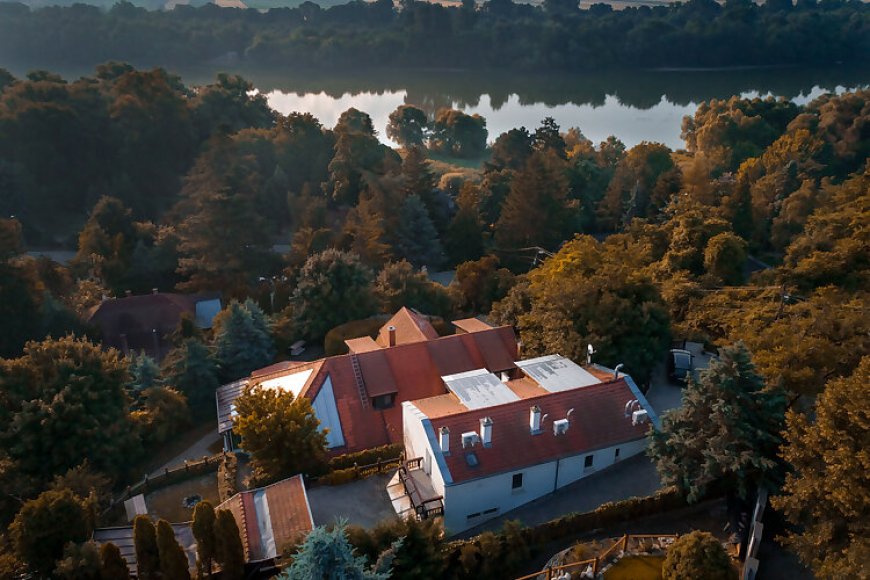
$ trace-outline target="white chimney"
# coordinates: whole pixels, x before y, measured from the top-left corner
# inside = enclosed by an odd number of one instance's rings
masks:
[[[492,428],[493,422],[490,417],[486,417],[480,420],[480,433],[482,442],[485,447],[491,446],[492,434]]]
[[[530,408],[530,422],[529,422],[531,433],[537,433],[541,431],[541,408],[536,405]]]
[[[444,455],[449,455],[449,428],[445,426],[440,428],[439,435],[439,443],[441,450]]]
[[[396,327],[392,325],[387,327],[388,333],[388,337],[389,341],[388,343],[390,347],[396,346]]]

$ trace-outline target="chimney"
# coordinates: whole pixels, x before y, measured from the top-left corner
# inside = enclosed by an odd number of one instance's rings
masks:
[[[484,447],[488,447],[491,446],[492,434],[492,428],[493,422],[490,417],[486,417],[480,420],[481,431],[480,429],[482,444],[483,442]]]
[[[154,287],[153,289],[152,287],[152,294],[158,294],[158,288]]]
[[[444,455],[449,455],[449,427],[444,426],[439,429],[439,443],[441,450]]]
[[[132,296],[132,291],[128,289],[129,290],[125,290],[125,296],[128,297]]]
[[[390,347],[396,346],[396,327],[392,325],[387,327],[388,333],[389,342],[388,343]]]
[[[536,405],[530,408],[530,430],[533,434],[541,431],[541,408]]]
[[[523,345],[522,340],[518,339],[516,343],[517,349],[517,360],[520,360],[522,355],[522,351]]]

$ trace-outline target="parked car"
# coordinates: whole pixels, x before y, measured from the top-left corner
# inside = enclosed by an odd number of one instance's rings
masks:
[[[686,383],[691,375],[692,376],[694,370],[693,355],[690,351],[683,349],[670,349],[667,360],[667,374],[668,378],[672,383],[681,385]]]

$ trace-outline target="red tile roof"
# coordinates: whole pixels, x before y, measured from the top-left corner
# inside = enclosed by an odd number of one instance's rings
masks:
[[[635,398],[627,383],[621,379],[617,381],[548,394],[490,408],[471,411],[430,419],[436,434],[443,427],[448,427],[450,434],[450,453],[444,457],[454,483],[506,472],[643,438],[648,430],[648,425],[633,426],[630,418],[624,418],[625,402]],[[491,446],[475,445],[473,449],[463,450],[461,443],[461,433],[480,430],[480,418],[489,417],[493,420]],[[537,404],[547,416],[540,434],[532,435],[529,428],[530,408]],[[569,428],[566,434],[557,436],[553,435],[553,421],[564,418],[573,407]],[[479,465],[470,468],[465,458],[466,451],[474,451]]]
[[[344,341],[348,348],[349,352],[354,353],[368,352],[381,349],[382,347],[369,336],[366,336],[357,338],[349,339]]]
[[[266,487],[240,492],[219,505],[217,509],[226,509],[231,512],[238,525],[247,561],[257,561],[275,556],[268,554],[264,543],[261,530],[271,535],[278,555],[286,544],[297,541],[313,529],[313,521],[301,474],[297,475]],[[266,514],[257,512],[255,497],[260,492],[264,493],[268,509],[268,520],[265,519]]]
[[[481,320],[476,318],[470,318],[466,319],[462,319],[453,321],[452,324],[462,331],[470,333],[492,328],[492,326]]]
[[[396,330],[396,345],[432,340],[439,337],[437,333],[426,317],[403,307],[380,328],[376,341],[381,347],[390,347],[388,327],[394,326]]]
[[[337,451],[350,452],[391,443],[403,443],[401,403],[441,395],[448,392],[440,376],[478,369],[486,367],[486,360],[513,360],[517,355],[515,335],[511,327],[498,327],[484,332],[493,336],[478,342],[472,334],[453,335],[422,342],[415,342],[356,355],[359,362],[368,396],[373,397],[390,393],[396,393],[395,406],[384,410],[373,409],[370,400],[364,408],[357,386],[350,354],[331,357],[323,361],[323,365],[310,381],[304,393],[313,400],[324,383],[326,376],[330,376],[346,446]]]

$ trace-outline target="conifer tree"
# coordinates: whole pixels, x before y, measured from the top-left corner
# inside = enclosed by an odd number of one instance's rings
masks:
[[[160,580],[160,557],[155,526],[149,517],[144,515],[137,515],[133,522],[133,535],[137,566],[137,577],[141,580]]]
[[[403,190],[405,197],[417,195],[423,203],[431,220],[439,232],[443,232],[447,224],[446,206],[440,202],[440,198],[436,189],[436,181],[423,148],[416,146],[409,149],[402,165],[402,174],[404,183]]]
[[[154,359],[144,354],[135,354],[130,357],[129,370],[131,377],[129,384],[130,390],[137,394],[156,385],[160,374],[160,369]]]
[[[220,384],[218,376],[218,367],[208,347],[196,338],[186,338],[169,353],[163,363],[163,383],[176,389],[187,397],[188,405],[194,416],[200,416],[214,411],[214,393]]]
[[[234,380],[246,376],[252,371],[270,364],[275,356],[274,346],[270,332],[270,325],[261,308],[253,300],[249,299],[243,303],[233,300],[230,305],[214,318],[214,341],[215,355],[224,381]]]
[[[761,484],[773,488],[780,476],[780,465],[776,457],[782,440],[781,433],[784,425],[785,397],[781,389],[765,386],[764,379],[756,373],[749,352],[742,343],[721,350],[719,359],[711,361],[709,368],[701,372],[699,381],[690,380],[684,392],[682,406],[664,415],[661,431],[652,431],[649,452],[665,485],[675,485],[688,493],[689,501],[698,501],[714,481],[721,480],[729,491],[745,497]]]
[[[406,199],[401,209],[397,237],[398,251],[404,258],[417,267],[426,266],[435,270],[443,262],[443,252],[437,231],[430,218],[425,206],[418,195],[410,195]]]
[[[391,574],[374,572],[368,569],[364,557],[355,555],[346,535],[344,522],[340,522],[331,531],[319,526],[309,533],[293,560],[293,564],[278,578],[282,580],[309,580],[313,578],[324,578],[348,580],[386,580]]]
[[[218,510],[216,514],[215,527],[215,558],[221,566],[221,580],[243,580],[244,574],[245,554],[238,527],[232,513],[228,510]]]
[[[204,572],[210,579],[212,575],[212,568],[216,553],[216,537],[215,533],[216,517],[215,511],[211,503],[207,501],[201,501],[195,506],[191,528],[197,544],[198,564],[201,570],[201,576]]]
[[[101,569],[100,580],[129,580],[130,576],[129,570],[127,562],[123,557],[118,547],[114,544],[110,542],[102,545],[100,549]]]
[[[483,254],[484,248],[483,225],[480,218],[479,213],[476,209],[461,207],[451,221],[445,236],[445,245],[448,257],[452,264],[460,264],[465,262],[478,260]]]
[[[156,538],[160,564],[160,571],[163,578],[177,580],[189,580],[190,576],[188,566],[188,560],[183,548],[179,544],[176,538],[175,533],[170,523],[163,519],[160,519],[157,524]]]

